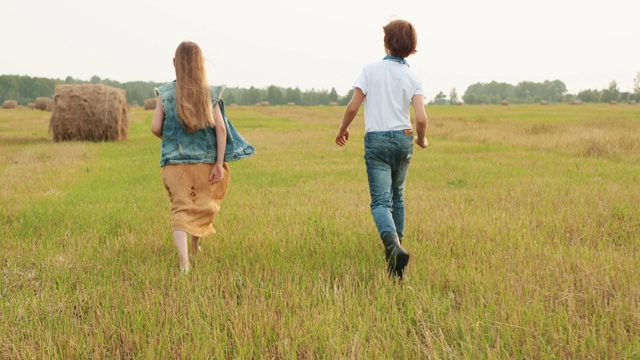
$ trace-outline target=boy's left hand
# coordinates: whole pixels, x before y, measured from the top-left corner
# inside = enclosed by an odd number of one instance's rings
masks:
[[[414,136],[414,142],[419,146],[424,149],[425,148],[429,146],[428,139],[427,141],[426,135],[424,138],[420,139],[416,136],[415,138]]]

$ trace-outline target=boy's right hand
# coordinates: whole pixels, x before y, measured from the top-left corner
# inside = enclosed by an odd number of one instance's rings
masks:
[[[335,141],[338,146],[343,147],[345,146],[349,138],[349,130],[347,129],[343,130],[345,131],[340,131],[336,137],[336,139]]]
[[[424,149],[425,148],[429,146],[428,140],[427,140],[426,136],[421,139],[418,139],[417,135],[415,138],[414,136],[414,140],[417,145]]]

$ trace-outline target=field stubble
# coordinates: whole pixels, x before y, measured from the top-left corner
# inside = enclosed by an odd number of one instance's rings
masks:
[[[194,270],[186,277],[178,277],[177,260],[168,225],[169,205],[159,172],[159,141],[150,134],[151,111],[132,110],[128,141],[111,143],[51,142],[47,133],[48,113],[22,109],[0,111],[0,201],[2,280],[0,287],[0,358],[54,357],[193,358],[632,358],[640,356],[639,222],[640,178],[640,112],[632,106],[551,106],[495,106],[427,107],[431,148],[415,151],[406,187],[407,221],[405,244],[413,255],[405,282],[397,285],[384,275],[382,249],[369,214],[362,141],[362,113],[354,123],[350,143],[343,149],[333,143],[343,109],[332,107],[240,107],[228,109],[235,126],[259,150],[256,156],[231,165],[232,185],[215,224],[218,234],[204,240],[204,250],[194,261]]]

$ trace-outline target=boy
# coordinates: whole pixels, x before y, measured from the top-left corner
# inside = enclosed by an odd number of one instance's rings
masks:
[[[387,55],[381,61],[365,66],[354,84],[354,95],[345,109],[340,129],[335,141],[341,147],[346,145],[349,137],[348,128],[364,100],[364,117],[366,134],[364,138],[366,167],[371,198],[371,212],[384,247],[388,273],[402,279],[405,267],[409,260],[409,254],[401,245],[404,230],[405,212],[403,189],[413,150],[413,142],[425,149],[428,145],[426,134],[428,119],[425,112],[422,82],[410,68],[405,58],[417,52],[417,33],[412,24],[404,20],[395,20],[384,26],[384,44]],[[411,105],[415,112],[417,136],[413,136],[410,114]]]

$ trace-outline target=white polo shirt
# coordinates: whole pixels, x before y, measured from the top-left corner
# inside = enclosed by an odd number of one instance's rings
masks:
[[[403,130],[412,128],[410,117],[411,102],[414,95],[424,96],[421,80],[408,66],[394,61],[383,60],[365,66],[353,86],[361,89],[366,96],[364,102],[365,132]]]

